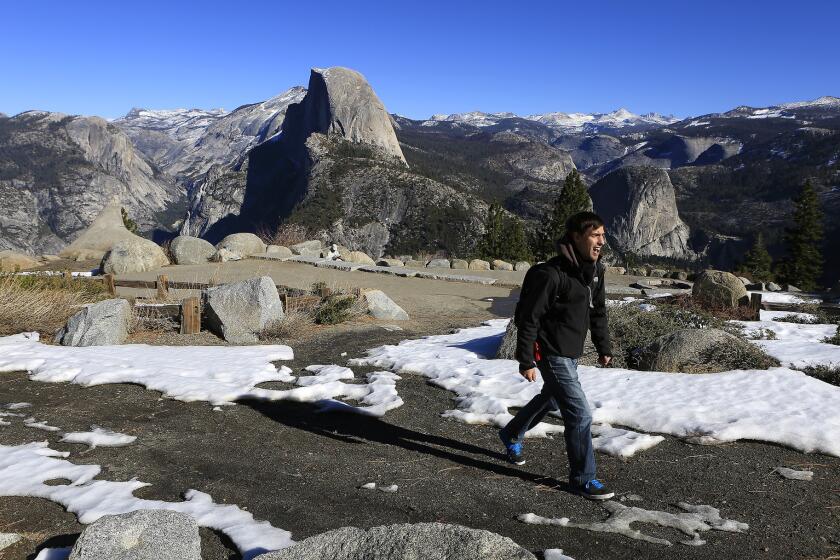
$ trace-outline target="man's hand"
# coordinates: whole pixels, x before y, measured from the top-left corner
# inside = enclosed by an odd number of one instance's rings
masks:
[[[606,367],[609,365],[612,359],[612,356],[608,356],[602,355],[598,357],[598,362],[601,366]]]
[[[537,368],[531,368],[520,372],[521,375],[530,382],[535,382],[537,375]]]

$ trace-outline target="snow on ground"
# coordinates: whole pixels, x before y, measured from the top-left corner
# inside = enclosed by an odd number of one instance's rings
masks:
[[[760,294],[762,297],[762,302],[775,303],[790,303],[794,304],[821,303],[820,299],[811,298],[794,295],[790,293],[758,291],[749,291],[748,294]]]
[[[135,383],[162,392],[165,396],[183,401],[207,401],[213,404],[229,403],[248,393],[259,383],[270,381],[294,381],[290,369],[284,366],[278,369],[270,362],[293,359],[293,349],[282,345],[236,346],[161,346],[139,345],[72,347],[46,345],[39,342],[37,333],[24,333],[0,338],[0,372],[28,371],[32,380],[48,382],[70,382],[86,386],[114,383]]]
[[[263,552],[288,547],[294,543],[289,532],[275,527],[265,521],[256,521],[253,515],[234,505],[214,503],[210,495],[196,490],[186,491],[183,502],[170,502],[136,498],[132,492],[149,485],[136,479],[120,482],[94,479],[102,471],[98,465],[77,465],[59,458],[69,454],[50,449],[46,441],[13,446],[0,445],[0,496],[27,496],[43,498],[58,503],[77,516],[80,523],[89,524],[103,516],[124,513],[142,509],[164,509],[190,514],[200,526],[208,527],[225,533],[247,559]],[[50,485],[44,483],[56,479],[68,479],[70,484]]]
[[[45,548],[40,551],[34,560],[67,560],[71,553],[73,547],[66,547],[64,548]]]
[[[802,324],[776,321],[776,319],[792,314],[784,311],[760,311],[760,321],[735,321],[736,324],[742,325],[747,336],[761,336],[768,331],[775,333],[775,339],[764,339],[752,341],[781,362],[783,366],[801,369],[810,366],[824,365],[831,367],[840,367],[840,346],[824,343],[824,339],[833,336],[837,331],[838,325],[814,324]],[[803,317],[808,314],[795,314]]]
[[[92,449],[99,447],[120,447],[128,445],[134,442],[137,438],[133,436],[112,431],[95,426],[93,426],[91,431],[87,432],[71,432],[62,434],[60,442],[86,444]]]
[[[705,374],[646,372],[616,368],[599,368],[580,366],[579,376],[592,408],[594,422],[603,426],[593,427],[595,449],[626,457],[661,442],[661,437],[626,431],[616,439],[608,424],[615,424],[650,433],[665,433],[707,444],[749,439],[777,443],[805,452],[819,451],[840,457],[840,389],[791,369],[778,368]],[[519,375],[515,361],[483,358],[495,354],[508,320],[492,320],[479,327],[461,330],[454,334],[434,336],[378,347],[368,351],[368,357],[351,360],[351,364],[381,367],[399,373],[418,373],[430,378],[431,383],[456,393],[458,409],[443,414],[465,422],[503,426],[511,417],[508,408],[522,406],[542,389],[542,381],[530,383]],[[783,334],[779,338],[803,332],[808,325],[773,323]],[[559,426],[542,423],[528,434],[537,436],[559,431]],[[596,437],[603,430],[607,430],[606,436]]]
[[[682,502],[676,505],[685,513],[676,514],[626,506],[614,501],[604,502],[604,508],[610,513],[606,521],[589,523],[573,522],[568,518],[547,518],[531,513],[523,514],[518,517],[519,521],[528,524],[579,528],[595,532],[616,533],[634,539],[667,546],[672,545],[670,541],[645,534],[631,527],[631,523],[646,523],[678,530],[691,538],[679,543],[691,546],[700,546],[707,543],[700,538],[699,533],[712,530],[731,532],[746,532],[749,528],[748,524],[721,518],[719,510],[711,506],[689,504]]]
[[[546,549],[543,553],[544,560],[574,560],[573,558],[563,554],[563,549]]]

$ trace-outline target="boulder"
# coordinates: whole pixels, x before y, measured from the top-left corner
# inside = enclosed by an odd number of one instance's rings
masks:
[[[714,307],[736,307],[741,304],[748,303],[749,297],[746,289],[742,282],[734,275],[728,272],[713,270],[706,270],[696,277],[692,291],[692,296],[703,305]]]
[[[230,343],[239,344],[248,344],[257,342],[259,333],[271,323],[283,318],[284,310],[273,280],[266,276],[206,289],[202,294],[207,321],[207,327]]]
[[[104,257],[101,268],[104,272],[119,275],[129,273],[153,270],[170,264],[169,260],[161,247],[147,239],[136,237],[136,239],[123,240],[115,243]]]
[[[425,268],[426,266],[426,262],[421,260],[409,260],[405,261],[405,266],[411,268]]]
[[[86,527],[77,540],[69,556],[70,560],[201,560],[201,544],[198,526],[195,520],[188,514],[165,510],[139,510],[130,513],[104,516]]]
[[[688,280],[688,275],[686,272],[682,271],[676,271],[671,273],[670,278],[677,280],[684,281]]]
[[[513,269],[513,265],[505,261],[498,259],[491,261],[491,266],[493,270],[497,270],[512,271]]]
[[[34,258],[24,254],[8,250],[0,251],[0,272],[13,272],[37,267],[42,264]]]
[[[320,240],[310,240],[292,245],[289,248],[293,254],[304,256],[321,257],[322,245]]]
[[[63,258],[72,259],[79,261],[86,260],[101,260],[114,245],[120,242],[143,239],[127,230],[122,219],[122,207],[118,205],[110,205],[105,207],[89,226],[71,243],[58,254]]]
[[[375,262],[370,256],[363,252],[359,251],[351,251],[348,257],[347,261],[356,263],[360,264],[371,265],[375,265]]]
[[[626,269],[623,267],[606,267],[606,273],[610,275],[622,275],[626,274]]]
[[[242,257],[239,253],[231,251],[226,248],[219,248],[214,254],[211,258],[211,262],[222,262],[237,261],[242,259]]]
[[[528,262],[524,261],[520,261],[516,263],[515,262],[514,269],[515,271],[519,271],[524,272],[530,269],[531,265]]]
[[[91,304],[86,306],[71,317],[63,328],[56,333],[55,342],[65,346],[90,346],[123,344],[127,337],[132,318],[132,309],[128,301],[124,299],[110,299]]]
[[[177,236],[170,244],[170,252],[176,264],[185,265],[203,264],[208,262],[212,258],[216,251],[215,247],[207,241],[200,238],[189,236]]]
[[[367,305],[369,314],[378,319],[397,320],[408,320],[409,316],[403,309],[392,300],[381,290],[368,290],[362,293]]]
[[[235,233],[227,236],[216,245],[216,249],[226,249],[243,257],[246,257],[251,255],[262,254],[266,252],[266,245],[259,237],[251,233]]]
[[[767,291],[769,291],[773,292],[782,291],[782,290],[781,286],[780,286],[774,282],[770,282],[765,285]]]
[[[487,271],[491,270],[491,266],[489,262],[484,260],[478,259],[474,259],[469,262],[468,269],[471,270],[483,270]]]
[[[707,362],[709,353],[722,348],[743,347],[747,352],[751,349],[749,343],[720,329],[684,329],[657,338],[640,350],[639,357],[639,369],[651,371],[674,372],[693,372],[699,369],[703,371],[722,370]]]
[[[382,258],[384,259],[380,259],[375,263],[379,266],[392,267],[404,267],[404,262],[396,259]]]
[[[468,270],[469,264],[466,260],[460,259],[453,259],[451,262],[451,268],[461,270]]]
[[[649,273],[649,276],[655,278],[665,278],[667,275],[667,271],[662,269],[651,269]]]
[[[418,523],[375,527],[368,529],[345,527],[310,537],[291,547],[259,556],[259,560],[394,560],[398,559],[409,560],[536,560],[534,555],[510,539],[485,530],[469,528],[457,525],[437,523]]]
[[[738,278],[744,285],[745,286],[749,285],[753,282],[747,278],[740,276]]]
[[[629,275],[647,277],[649,274],[648,269],[644,268],[634,267],[636,268],[631,268],[627,271]]]
[[[268,245],[266,249],[266,254],[271,255],[277,257],[290,257],[294,254],[288,247],[276,245]]]
[[[501,342],[495,357],[497,359],[502,359],[515,360],[515,353],[517,341],[518,330],[514,322],[513,318],[511,318],[507,326]]]
[[[696,259],[697,255],[689,246],[690,228],[679,218],[674,187],[666,170],[653,167],[626,166],[613,171],[592,185],[589,190],[595,212],[604,219],[606,232],[610,246],[621,253],[630,253],[641,256],[648,255],[684,259]]]
[[[784,284],[783,287],[784,291],[789,292],[801,292],[803,291],[794,285],[790,284]]]
[[[431,259],[427,265],[428,268],[451,268],[451,262],[447,259]]]

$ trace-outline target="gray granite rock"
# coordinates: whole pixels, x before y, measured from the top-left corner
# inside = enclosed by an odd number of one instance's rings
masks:
[[[471,270],[492,270],[489,262],[484,260],[478,259],[473,259],[469,264],[468,268]]]
[[[243,281],[206,289],[203,293],[204,307],[207,318],[206,322],[208,329],[223,337],[226,341],[236,344],[246,344],[255,343],[258,339],[258,333],[274,321],[282,319],[284,315],[283,307],[273,280],[268,275]]]
[[[232,251],[226,248],[219,248],[210,259],[213,262],[225,262],[242,260],[242,256],[240,253]]]
[[[215,247],[207,241],[200,238],[189,236],[177,236],[170,244],[170,251],[176,264],[185,265],[203,264],[208,262],[212,258],[216,251]]]
[[[251,233],[235,233],[227,236],[220,242],[216,245],[216,249],[226,249],[243,257],[245,257],[256,254],[262,254],[266,252],[266,245],[259,237]]]
[[[404,262],[398,259],[382,258],[377,261],[376,264],[377,266],[392,267],[404,267]]]
[[[666,271],[662,269],[651,269],[649,273],[650,278],[651,277],[658,278],[665,278],[667,275],[667,271]]]
[[[452,269],[462,270],[466,270],[469,268],[469,264],[466,260],[460,259],[452,259],[451,264]]]
[[[495,357],[497,359],[502,359],[515,360],[515,353],[517,341],[518,330],[514,322],[513,318],[511,318],[507,326],[501,342]]]
[[[520,261],[514,264],[514,270],[516,271],[520,271],[524,272],[530,269],[531,265],[528,262],[524,261]]]
[[[514,270],[513,266],[511,263],[498,259],[491,261],[491,266],[493,270],[499,270],[510,271]]]
[[[348,256],[348,261],[360,264],[369,265],[376,265],[376,263],[370,256],[363,252],[359,251],[351,251]]]
[[[198,527],[195,520],[189,515],[178,512],[162,510],[140,510],[125,514],[104,516],[86,527],[77,540],[70,554],[70,560],[201,560],[201,545]]]
[[[318,240],[310,240],[292,245],[288,248],[296,255],[321,257],[322,243]]]
[[[782,291],[782,290],[781,286],[780,286],[774,282],[770,282],[766,284],[766,290],[769,291],[773,292]]]
[[[288,247],[275,245],[268,245],[266,249],[266,253],[276,257],[290,257],[294,254]]]
[[[101,268],[106,273],[118,275],[153,270],[170,264],[168,259],[162,248],[152,241],[138,237],[134,239],[125,240],[115,243],[104,257]]]
[[[670,334],[659,337],[641,349],[639,356],[639,365],[640,369],[651,371],[674,372],[691,372],[699,369],[703,371],[715,371],[715,364],[710,362],[710,352],[723,348],[743,348],[750,351],[749,343],[720,329],[683,329]]]
[[[451,268],[451,262],[447,259],[432,259],[427,263],[427,268]]]
[[[378,319],[401,320],[408,320],[409,316],[403,309],[392,300],[381,290],[366,290],[363,294],[368,306],[368,312],[374,317]]]
[[[405,261],[405,266],[411,268],[425,268],[426,266],[426,261],[418,260],[409,260]]]
[[[488,531],[441,523],[419,523],[386,526],[363,529],[351,527],[342,528],[308,538],[289,548],[259,556],[259,560],[439,560],[536,560],[534,555],[510,539]]]
[[[55,342],[65,346],[85,346],[113,345],[125,343],[132,318],[132,310],[128,301],[124,299],[110,299],[88,305],[71,317],[63,328],[56,333]]]
[[[694,282],[692,293],[692,297],[704,305],[715,307],[736,307],[741,304],[748,303],[749,297],[744,284],[734,275],[728,272],[712,270],[706,270],[697,276]]]

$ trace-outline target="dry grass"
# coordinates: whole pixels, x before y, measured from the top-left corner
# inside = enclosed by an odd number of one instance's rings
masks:
[[[311,229],[302,224],[283,224],[273,231],[262,227],[256,234],[267,245],[276,245],[288,247],[295,244],[312,239],[313,233]]]
[[[303,311],[287,311],[283,318],[270,324],[259,334],[259,338],[264,341],[278,341],[283,342],[308,338],[317,328],[315,322],[314,316],[311,312]]]
[[[81,306],[108,298],[103,285],[99,282],[77,279],[67,280],[60,276],[31,276],[0,275],[0,335],[16,334],[21,332],[36,331],[47,341],[51,338]]]

